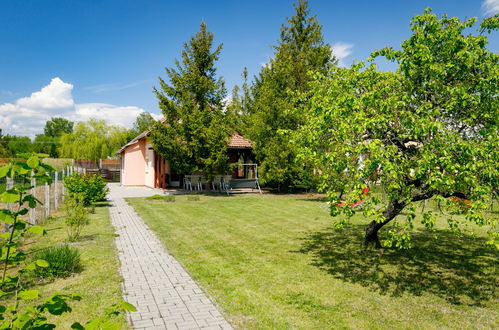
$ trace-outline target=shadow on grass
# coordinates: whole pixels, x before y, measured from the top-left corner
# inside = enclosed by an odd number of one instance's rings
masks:
[[[383,295],[399,296],[405,293],[416,295],[429,294],[436,295],[454,304],[480,305],[485,301],[497,299],[497,287],[499,275],[497,268],[499,253],[484,245],[484,240],[466,236],[458,237],[446,231],[439,231],[432,233],[421,231],[415,232],[412,239],[413,248],[406,250],[368,250],[363,247],[363,238],[364,226],[352,225],[341,230],[331,229],[313,233],[306,237],[300,252],[312,255],[314,265],[339,279],[366,287]],[[434,233],[438,235],[438,239],[433,238]]]
[[[108,201],[101,201],[99,202],[95,202],[94,205],[96,208],[99,207],[107,207],[111,206],[111,203]]]

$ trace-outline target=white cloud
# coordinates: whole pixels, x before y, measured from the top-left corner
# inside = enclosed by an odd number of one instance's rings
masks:
[[[333,54],[336,58],[338,61],[338,65],[341,66],[345,66],[343,60],[347,57],[352,53],[353,44],[339,42],[334,44],[333,43],[332,50]]]
[[[482,8],[484,12],[485,15],[494,15],[499,13],[499,0],[484,0],[482,4]]]
[[[89,103],[75,104],[72,94],[73,85],[65,82],[58,78],[53,78],[50,83],[39,91],[33,93],[29,96],[18,99],[15,103],[8,103],[0,104],[0,126],[3,134],[24,135],[33,137],[37,134],[42,133],[46,121],[55,116],[62,117],[74,121],[85,121],[91,118],[101,119],[105,120],[110,124],[120,125],[126,127],[131,127],[136,117],[145,110],[135,106],[118,106],[110,104],[100,103]],[[152,115],[156,118],[159,115]]]

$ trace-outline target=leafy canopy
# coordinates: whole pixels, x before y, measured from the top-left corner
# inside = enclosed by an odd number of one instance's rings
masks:
[[[63,134],[67,133],[71,133],[73,130],[74,123],[66,119],[58,117],[54,117],[52,118],[46,122],[44,129],[44,133],[46,136],[53,137],[59,137]]]
[[[90,159],[97,160],[115,156],[116,151],[125,143],[129,137],[127,129],[117,126],[109,125],[103,120],[90,119],[88,122],[78,122],[73,132],[61,135],[59,152],[61,157],[79,159]]]
[[[278,45],[274,47],[275,52],[274,56],[267,65],[263,67],[253,87],[253,99],[250,122],[249,136],[256,143],[254,151],[261,166],[261,180],[269,185],[286,188],[302,185],[309,186],[310,170],[295,162],[296,154],[294,149],[289,142],[289,133],[295,130],[305,122],[300,103],[295,102],[294,94],[308,91],[309,71],[326,73],[329,67],[335,62],[329,45],[325,44],[322,34],[322,28],[318,21],[316,16],[310,16],[310,10],[307,1],[299,1],[295,6],[295,15],[287,19],[287,25],[281,26],[280,40]]]
[[[294,137],[300,149],[299,155],[302,160],[311,160],[321,180],[320,188],[328,192],[332,215],[344,214],[347,218],[358,211],[350,205],[363,200],[363,214],[372,221],[366,229],[366,241],[378,244],[378,230],[398,216],[404,209],[408,213],[405,224],[397,231],[391,231],[385,244],[400,247],[410,247],[410,231],[415,214],[415,202],[434,198],[451,208],[448,218],[449,227],[457,232],[465,219],[480,226],[489,225],[492,244],[497,244],[497,219],[483,212],[490,197],[497,197],[498,176],[497,137],[499,56],[486,48],[487,35],[464,35],[464,30],[473,26],[475,19],[463,21],[445,16],[439,19],[428,9],[421,15],[414,17],[411,23],[412,34],[399,51],[388,47],[374,52],[371,57],[383,56],[399,65],[396,73],[377,72],[374,62],[367,66],[360,64],[347,69],[334,68],[326,75],[316,74],[310,86],[310,93],[302,96],[309,99],[310,105],[307,122]],[[380,182],[386,191],[387,201],[380,210],[376,207],[381,202],[375,195],[364,196],[362,189],[376,181]],[[427,210],[422,217],[423,224],[430,229],[435,226],[435,215]],[[482,23],[481,32],[493,30],[497,18]]]
[[[157,123],[153,128],[150,136],[153,142],[154,148],[161,156],[169,161],[173,169],[179,173],[189,173],[195,171],[202,171],[209,176],[224,168],[227,160],[226,150],[230,133],[229,122],[224,112],[226,92],[224,81],[221,77],[217,78],[215,64],[218,59],[222,48],[221,44],[213,48],[213,33],[207,31],[206,25],[202,23],[199,31],[184,46],[181,62],[177,60],[174,68],[165,68],[170,83],[160,78],[160,88],[154,90],[159,102],[159,106],[164,116],[164,123]]]

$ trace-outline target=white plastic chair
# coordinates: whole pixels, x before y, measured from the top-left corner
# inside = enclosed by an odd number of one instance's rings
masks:
[[[184,189],[192,191],[192,175],[185,175],[184,178]]]

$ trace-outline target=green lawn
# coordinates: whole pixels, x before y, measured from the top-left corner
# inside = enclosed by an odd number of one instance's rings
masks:
[[[57,279],[52,282],[37,284],[35,289],[39,289],[44,298],[56,292],[63,293],[74,293],[82,296],[82,300],[78,302],[71,302],[70,306],[74,309],[72,313],[52,318],[60,329],[69,329],[71,324],[76,321],[83,324],[93,317],[103,315],[103,310],[113,304],[122,301],[121,278],[119,271],[119,262],[114,242],[115,234],[110,222],[108,209],[102,202],[100,206],[96,207],[96,213],[90,215],[90,224],[83,229],[81,240],[69,244],[80,249],[83,268],[83,272],[65,279]],[[48,220],[43,226],[49,233],[43,237],[35,236],[26,246],[29,253],[47,246],[63,244],[66,239],[66,231],[64,221],[61,217],[54,220]],[[122,328],[127,328],[124,316],[119,316],[116,320],[120,323]]]
[[[410,250],[365,251],[362,246],[363,224],[358,216],[348,228],[341,230],[332,229],[332,221],[322,200],[302,196],[247,195],[226,197],[201,196],[199,201],[190,200],[185,196],[177,196],[175,203],[158,200],[128,199],[145,221],[158,235],[169,251],[186,267],[188,271],[217,302],[233,325],[242,329],[269,328],[283,329],[294,328],[319,329],[336,328],[497,328],[499,324],[499,307],[496,290],[498,275],[497,267],[498,253],[484,245],[484,238],[473,239],[468,236],[456,237],[443,230],[433,232],[417,231],[413,238],[414,248]]]

